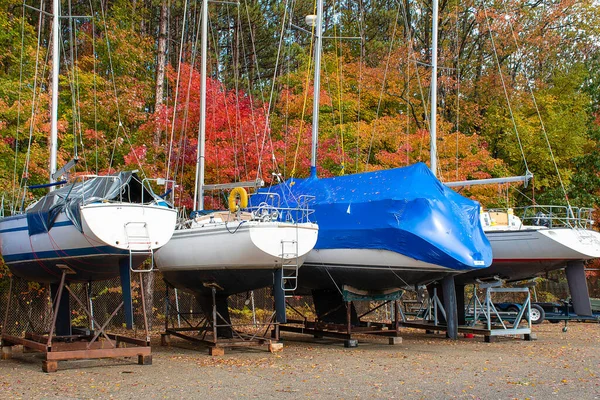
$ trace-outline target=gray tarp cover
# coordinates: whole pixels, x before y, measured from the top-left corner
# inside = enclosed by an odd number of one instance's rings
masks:
[[[131,203],[142,203],[142,199],[147,203],[157,199],[156,195],[144,188],[139,177],[134,172],[122,172],[106,177],[97,177],[89,179],[84,182],[80,181],[70,185],[66,185],[49,193],[27,210],[29,236],[50,231],[61,210],[66,212],[67,217],[75,226],[78,230],[82,231],[80,206],[100,201],[121,201]]]

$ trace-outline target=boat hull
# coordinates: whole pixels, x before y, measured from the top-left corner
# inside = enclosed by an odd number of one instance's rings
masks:
[[[361,290],[376,292],[391,289],[431,283],[449,275],[456,275],[458,271],[437,265],[424,262],[391,251],[372,249],[316,249],[310,252],[299,274],[299,293],[307,293],[312,290],[342,289],[345,284]]]
[[[476,279],[496,277],[509,281],[513,281],[531,278],[550,271],[566,267],[569,261],[584,261],[600,257],[600,233],[592,230],[569,228],[544,228],[509,230],[499,230],[485,231],[493,250],[493,262],[491,266],[485,269],[468,272],[457,277],[460,283],[471,283]]]
[[[203,295],[210,293],[211,289],[207,285],[216,285],[220,295],[229,295],[273,285],[273,271],[280,268],[295,270],[296,264],[300,266],[316,242],[318,233],[317,225],[311,223],[295,224],[272,222],[244,221],[201,225],[186,229],[177,230],[170,241],[156,253],[155,261],[165,280],[175,287]],[[297,250],[294,243],[298,244]]]
[[[3,258],[12,273],[16,276],[32,281],[55,283],[59,281],[62,274],[61,268],[68,270],[67,280],[72,281],[94,281],[110,279],[119,276],[120,266],[130,266],[130,256],[124,224],[131,222],[145,224],[149,233],[147,244],[131,243],[131,248],[138,251],[155,249],[168,241],[175,227],[176,211],[165,207],[131,204],[100,203],[81,207],[82,231],[81,233],[62,211],[47,232],[29,236],[27,216],[24,214],[0,219],[0,239]],[[132,267],[138,266],[148,257],[149,253],[139,253],[131,255]]]

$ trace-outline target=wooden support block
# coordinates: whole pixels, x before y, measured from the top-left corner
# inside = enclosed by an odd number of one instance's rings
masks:
[[[138,364],[141,365],[152,365],[152,355],[138,355]]]
[[[171,342],[171,336],[168,334],[161,334],[161,346],[170,346]]]
[[[1,359],[3,360],[7,360],[12,358],[12,346],[8,346],[4,345],[1,349]]]
[[[224,349],[225,348],[213,346],[211,347],[209,347],[209,355],[214,356],[222,356],[225,354]]]
[[[320,334],[315,334],[312,336],[316,339],[322,339],[324,336]]]
[[[347,348],[354,348],[358,346],[358,340],[354,339],[349,339],[344,341],[344,347]]]
[[[529,333],[531,334],[525,334],[523,335],[523,339],[527,341],[532,341],[537,340],[537,334],[533,333]]]
[[[283,349],[283,343],[270,343],[268,347],[269,352],[273,353],[277,352],[281,352]]]
[[[402,343],[402,337],[389,337],[389,345],[397,345]]]
[[[43,372],[49,373],[56,372],[58,368],[58,363],[57,361],[53,361],[43,360],[42,363],[42,368]]]
[[[484,335],[484,341],[487,343],[492,343],[496,341],[496,337],[494,336],[490,336],[486,335],[485,337]]]

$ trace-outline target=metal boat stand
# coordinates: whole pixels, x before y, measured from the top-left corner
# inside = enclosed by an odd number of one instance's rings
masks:
[[[400,322],[404,319],[402,310],[400,306],[400,299],[405,291],[396,289],[383,294],[368,294],[349,287],[345,285],[342,292],[343,303],[329,310],[323,317],[336,311],[345,306],[346,316],[346,324],[332,323],[317,320],[311,321],[303,314],[287,302],[288,309],[303,319],[288,319],[287,323],[279,327],[280,331],[284,331],[310,335],[316,338],[330,337],[344,340],[344,347],[350,348],[359,346],[355,334],[363,335],[384,336],[389,338],[389,345],[402,344],[402,338],[400,334]],[[393,319],[391,323],[365,321],[361,319],[388,305],[393,305]],[[370,308],[353,320],[354,302],[378,302],[378,305]]]
[[[494,342],[498,336],[522,335],[525,341],[535,340],[536,336],[531,331],[530,309],[531,305],[530,294],[528,288],[501,288],[503,282],[499,280],[487,283],[481,282],[477,285],[473,285],[473,295],[465,308],[465,313],[470,321],[468,326],[464,320],[464,324],[458,326],[458,333],[482,335],[486,343]],[[445,321],[446,312],[435,288],[429,299],[425,299],[417,313],[417,318],[410,320],[404,319],[400,325],[417,329],[424,329],[428,333],[439,331],[445,332],[447,328]],[[526,300],[521,304],[518,312],[499,312],[494,305],[493,298],[495,293],[526,293]],[[477,295],[477,286],[485,290],[484,299],[482,302]]]
[[[43,353],[42,370],[48,373],[57,371],[59,361],[82,359],[92,359],[126,357],[138,357],[138,365],[152,365],[152,357],[143,296],[143,282],[141,282],[142,304],[144,315],[145,340],[106,332],[106,328],[117,313],[124,305],[123,301],[118,305],[106,322],[102,325],[95,320],[90,309],[71,289],[65,281],[70,269],[65,266],[62,270],[61,280],[55,297],[53,301],[52,320],[49,333],[34,333],[28,332],[22,337],[10,335],[6,332],[11,300],[13,295],[13,280],[11,276],[8,300],[1,337],[1,358],[4,360],[12,358],[12,347],[16,345],[22,345],[25,351],[34,351]],[[80,334],[59,335],[55,330],[57,320],[65,308],[70,312],[68,303],[72,298],[85,312],[90,322],[96,329],[86,330]]]
[[[232,324],[218,312],[216,296],[217,288],[211,286],[212,298],[212,312],[208,315],[204,312],[181,312],[172,303],[169,294],[169,284],[166,283],[166,301],[165,332],[161,334],[161,346],[171,346],[171,335],[191,342],[204,344],[208,346],[209,356],[223,356],[226,348],[261,346],[267,346],[271,353],[283,350],[283,344],[279,342],[279,325],[275,320],[275,312],[267,323]],[[223,329],[231,332],[231,338],[220,337],[218,331]],[[267,337],[270,328],[277,333],[272,337]],[[253,333],[244,332],[243,328],[253,327]],[[176,321],[181,321],[187,326],[175,326]],[[201,316],[198,322],[196,316]]]

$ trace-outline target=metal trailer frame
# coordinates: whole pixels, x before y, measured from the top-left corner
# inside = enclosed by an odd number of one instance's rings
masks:
[[[172,304],[169,297],[169,286],[167,282],[166,287],[165,308],[166,306],[164,333],[161,333],[161,346],[168,346],[172,345],[171,335],[195,343],[207,344],[209,356],[222,356],[228,348],[266,346],[271,353],[283,350],[283,344],[279,342],[279,324],[275,321],[275,311],[267,323],[235,324],[230,323],[217,311],[216,300],[216,288],[212,286],[212,311],[210,315],[200,312],[181,312],[177,304]],[[219,338],[217,332],[218,328],[230,328],[233,338]],[[257,330],[254,334],[248,334],[238,329],[246,326],[265,327],[264,331]],[[195,323],[191,320],[197,315],[203,315],[199,322]],[[275,334],[271,337],[266,337],[272,327]],[[181,327],[182,322],[188,326]],[[174,327],[177,320],[178,327]],[[192,336],[193,332],[197,335]]]
[[[477,296],[477,284],[473,285],[474,289],[472,298],[465,306],[466,310],[473,310],[474,317],[470,325],[462,325],[458,327],[458,333],[483,335],[486,343],[493,342],[497,336],[523,335],[523,339],[528,341],[537,339],[531,331],[531,323],[530,316],[531,300],[528,288],[501,288],[503,281],[495,281],[490,283],[479,282],[479,287],[486,290],[483,303]],[[424,300],[417,314],[423,316],[414,320],[403,319],[402,326],[418,329],[424,329],[428,334],[437,331],[447,331],[447,326],[440,322],[440,315],[445,318],[446,314],[443,304],[437,295],[437,288],[433,288],[433,297]],[[515,316],[502,314],[495,307],[492,300],[494,293],[527,293],[526,299]],[[522,327],[521,321],[526,318],[526,326]]]
[[[138,357],[138,365],[152,365],[150,338],[147,326],[147,320],[144,295],[143,280],[140,280],[144,320],[145,340],[121,335],[108,333],[106,328],[117,313],[124,305],[123,301],[116,307],[106,322],[102,325],[94,319],[91,307],[91,297],[89,303],[89,307],[72,291],[66,281],[67,269],[63,269],[61,279],[56,296],[53,301],[52,322],[49,333],[34,333],[28,332],[22,337],[10,335],[6,333],[7,324],[13,287],[13,280],[11,276],[7,305],[1,337],[1,358],[4,360],[12,358],[12,347],[16,345],[22,345],[25,351],[35,351],[43,353],[42,370],[48,373],[58,371],[58,361],[63,361],[81,359],[92,359],[126,357]],[[62,294],[64,289],[68,290],[69,298],[74,299],[85,312],[92,327],[89,333],[79,335],[59,336],[54,334],[55,325],[60,308]]]
[[[287,323],[279,327],[280,331],[290,332],[311,335],[315,338],[329,337],[344,340],[344,347],[351,348],[358,346],[358,340],[355,336],[356,334],[363,335],[383,336],[388,337],[390,345],[402,344],[402,339],[400,329],[401,323],[405,318],[399,303],[405,291],[399,290],[389,295],[372,297],[367,295],[361,295],[344,291],[343,295],[344,303],[327,312],[326,315],[336,311],[345,306],[346,310],[346,324],[329,323],[317,320],[309,321],[307,317],[288,303],[285,304],[291,311],[300,316],[301,320],[288,319]],[[362,318],[389,304],[393,304],[394,314],[392,323],[380,322],[361,322]],[[355,301],[363,302],[379,301],[383,302],[358,316],[359,326],[352,325],[352,308]]]

